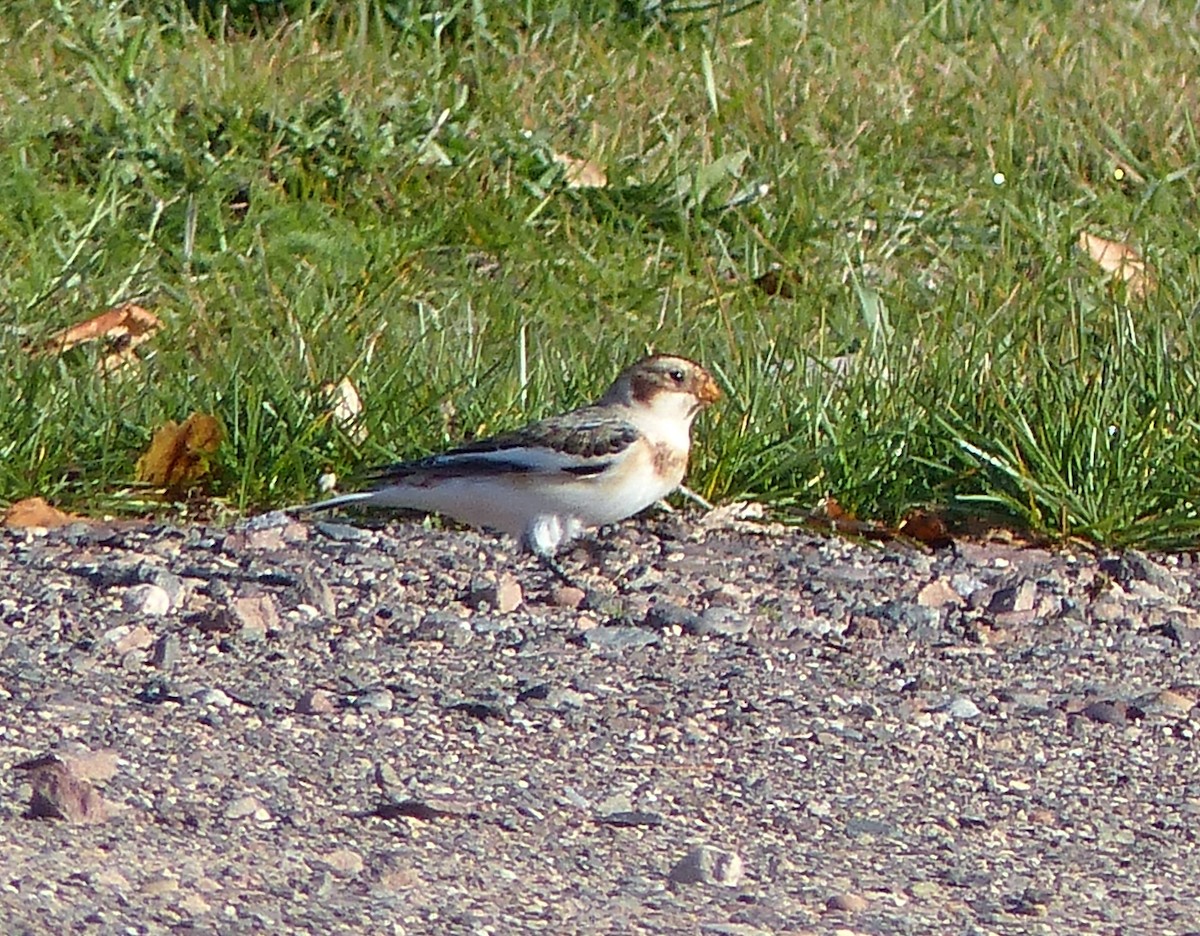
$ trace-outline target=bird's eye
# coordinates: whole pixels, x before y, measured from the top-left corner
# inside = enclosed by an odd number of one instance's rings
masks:
[[[678,385],[683,385],[686,376],[684,371],[680,368],[676,368],[668,371],[668,375],[671,380]]]

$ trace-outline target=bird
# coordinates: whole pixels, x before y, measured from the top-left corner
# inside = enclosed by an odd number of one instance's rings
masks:
[[[373,484],[368,490],[345,494],[298,508],[305,512],[350,506],[392,508],[440,514],[470,526],[508,534],[562,578],[568,579],[552,557],[586,529],[620,522],[662,499],[681,485],[688,466],[694,417],[722,396],[716,381],[700,364],[680,356],[660,354],[643,358],[625,369],[596,402],[487,438],[471,441],[440,453],[379,468],[370,474]]]

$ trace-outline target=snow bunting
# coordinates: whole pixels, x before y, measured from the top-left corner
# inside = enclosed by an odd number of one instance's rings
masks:
[[[375,489],[335,497],[300,509],[308,511],[353,505],[417,510],[442,514],[464,523],[509,534],[555,569],[552,558],[557,549],[588,527],[612,524],[635,514],[679,488],[687,468],[691,425],[698,412],[721,397],[715,381],[699,364],[678,356],[660,355],[645,358],[624,371],[601,398],[593,404],[489,438],[471,442],[436,455],[385,467],[374,472]]]

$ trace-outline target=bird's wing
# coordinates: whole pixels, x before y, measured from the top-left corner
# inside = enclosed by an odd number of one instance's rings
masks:
[[[462,445],[443,453],[379,468],[370,475],[375,484],[398,483],[418,477],[480,477],[514,473],[585,477],[600,474],[620,459],[641,436],[638,429],[620,416],[597,407],[586,408],[536,422],[517,430]]]

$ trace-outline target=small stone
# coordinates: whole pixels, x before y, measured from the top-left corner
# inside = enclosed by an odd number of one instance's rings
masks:
[[[620,812],[627,812],[632,810],[632,802],[629,794],[622,792],[612,794],[600,803],[597,807],[597,815],[602,816]]]
[[[520,606],[523,600],[523,592],[520,584],[512,575],[503,575],[497,585],[495,606],[497,611],[502,614],[510,613]]]
[[[1166,689],[1154,695],[1152,701],[1160,712],[1177,717],[1186,717],[1196,705],[1195,698],[1172,689]]]
[[[93,884],[113,888],[120,891],[124,891],[130,889],[131,885],[129,881],[119,870],[109,867],[105,867],[96,872],[91,879]]]
[[[264,639],[270,631],[280,631],[280,617],[274,598],[268,594],[238,596],[233,599],[227,608],[228,627],[224,628],[238,634],[245,639],[255,641]]]
[[[568,687],[552,689],[545,698],[547,706],[557,711],[564,711],[570,709],[583,709],[587,703],[586,697],[580,692]]]
[[[270,818],[270,813],[257,798],[251,795],[246,795],[233,800],[226,808],[223,814],[225,818],[235,820],[252,817],[259,821],[263,821]]]
[[[394,704],[394,696],[391,690],[383,687],[366,690],[356,695],[352,701],[354,707],[361,710],[371,710],[379,712],[390,712]]]
[[[615,625],[602,625],[585,631],[581,634],[583,643],[590,648],[619,651],[644,648],[649,645],[657,644],[660,640],[659,635],[644,628]]]
[[[1109,725],[1123,726],[1127,724],[1129,715],[1129,708],[1126,703],[1119,701],[1096,701],[1089,704],[1082,709],[1081,714],[1093,721]]]
[[[1088,608],[1091,618],[1095,623],[1106,624],[1115,623],[1128,615],[1125,604],[1113,596],[1105,595],[1092,602]]]
[[[868,908],[868,901],[860,895],[848,892],[831,895],[826,902],[827,910],[838,912],[859,913]]]
[[[568,785],[563,787],[561,797],[569,804],[580,810],[586,810],[590,809],[591,805],[590,801],[571,786]]]
[[[646,627],[658,630],[675,630],[679,632],[694,633],[700,624],[700,616],[686,607],[671,602],[659,600],[655,602],[646,613],[644,623]]]
[[[152,663],[157,669],[168,670],[174,667],[180,659],[181,647],[179,636],[173,633],[164,635],[156,641],[151,658]]]
[[[1178,595],[1181,590],[1170,570],[1136,550],[1130,550],[1122,554],[1102,558],[1099,563],[1100,570],[1111,577],[1127,590],[1136,582],[1145,582],[1167,595]]]
[[[324,715],[332,713],[336,710],[334,695],[326,690],[316,689],[305,692],[296,703],[295,709],[297,713],[307,715]]]
[[[435,610],[426,613],[413,629],[413,638],[419,640],[437,641],[449,646],[458,647],[466,646],[475,637],[471,624],[458,615],[446,610]]]
[[[892,825],[883,821],[867,817],[856,816],[848,820],[845,825],[846,834],[852,838],[890,838],[896,834],[896,828]]]
[[[146,627],[140,624],[135,626],[126,634],[112,644],[116,653],[124,655],[136,650],[142,650],[152,646],[155,641],[154,634]]]
[[[587,596],[584,590],[575,586],[559,585],[552,590],[551,601],[557,607],[574,610],[579,608],[584,602]]]
[[[1050,701],[1049,692],[1045,690],[1021,690],[1001,690],[997,697],[1015,708],[1029,710],[1039,714],[1047,712],[1050,707]]]
[[[202,915],[211,912],[211,906],[200,894],[189,893],[179,901],[178,906],[185,912],[192,915]]]
[[[629,810],[602,814],[596,817],[596,821],[601,824],[622,827],[657,827],[663,825],[665,820],[662,814],[654,812],[641,810]]]
[[[336,601],[331,588],[324,578],[308,566],[301,574],[299,589],[299,594],[302,601],[317,609],[320,614],[329,619],[336,619]]]
[[[976,704],[968,698],[959,696],[955,698],[947,705],[945,709],[952,718],[962,720],[972,719],[979,717],[982,713]]]
[[[171,600],[167,590],[156,584],[140,584],[128,588],[122,596],[122,603],[124,610],[130,613],[146,616],[161,616],[167,614],[171,608]]]
[[[64,748],[59,750],[56,756],[61,760],[73,776],[80,780],[95,781],[102,781],[110,779],[117,774],[119,756],[115,750],[103,749],[93,751],[80,745],[73,748]]]
[[[157,876],[145,882],[140,889],[143,894],[150,896],[159,896],[174,893],[179,890],[179,882],[177,878],[166,876]]]
[[[384,761],[375,763],[374,778],[376,783],[384,793],[402,787],[402,781],[396,769],[389,763]]]
[[[28,770],[32,789],[29,812],[32,817],[61,819],[73,824],[95,824],[104,822],[108,817],[108,809],[101,795],[87,780],[74,775],[68,764],[53,754],[36,760],[17,765],[17,769]]]
[[[699,929],[704,936],[772,936],[771,932],[749,924],[722,922],[715,922],[711,923],[701,923]]]
[[[351,877],[359,874],[363,871],[365,864],[363,856],[359,853],[349,849],[337,849],[319,857],[317,861],[320,865],[343,877]]]
[[[955,589],[944,579],[936,579],[922,587],[917,596],[917,604],[925,608],[940,609],[949,606],[958,606],[963,603],[963,599]]]
[[[1031,611],[1035,608],[1037,599],[1037,582],[1026,579],[1019,584],[999,589],[994,593],[988,606],[988,610],[993,614],[1001,613]]]
[[[101,644],[111,647],[119,654],[127,652],[131,649],[136,648],[139,643],[150,632],[142,625],[122,624],[110,628],[103,633],[100,640]]]
[[[144,566],[138,571],[143,582],[161,589],[167,594],[170,610],[178,609],[182,604],[188,591],[188,586],[180,576],[161,568]]]
[[[207,687],[195,691],[188,697],[194,702],[201,705],[223,708],[228,708],[232,706],[233,702],[232,698],[221,689]]]
[[[742,879],[744,872],[744,866],[741,857],[733,852],[720,849],[707,845],[702,845],[693,849],[670,870],[669,881],[678,884],[703,883],[726,887],[736,887]]]
[[[482,578],[472,582],[468,600],[470,605],[477,608],[487,605],[500,614],[508,614],[515,610],[523,602],[523,594],[520,584],[514,576],[506,573],[501,575],[497,581],[490,581]]]

